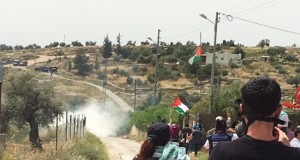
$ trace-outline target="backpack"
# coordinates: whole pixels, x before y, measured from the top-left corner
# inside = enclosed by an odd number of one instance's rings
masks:
[[[225,133],[216,133],[208,137],[209,147],[209,155],[213,149],[213,148],[218,142],[223,141],[231,141],[233,136],[233,134]]]

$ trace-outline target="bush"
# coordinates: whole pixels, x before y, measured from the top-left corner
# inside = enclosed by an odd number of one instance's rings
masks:
[[[105,74],[101,72],[99,74],[98,72],[97,79],[102,80],[106,79],[107,78]]]
[[[126,80],[126,82],[129,86],[130,85],[133,83],[133,80],[129,75]]]
[[[118,74],[119,72],[119,68],[117,67],[113,69],[112,72],[114,74]]]
[[[125,77],[129,76],[129,73],[122,69],[123,70],[119,70],[118,74],[122,76],[126,76]]]
[[[227,70],[223,70],[222,72],[222,76],[227,76],[228,75],[228,71]]]
[[[74,155],[78,155],[82,156],[86,159],[96,160],[99,159],[104,159],[108,160],[108,155],[106,154],[104,145],[99,141],[99,138],[94,135],[90,133],[86,133],[85,137],[75,145],[70,150],[70,152]]]
[[[142,86],[143,83],[141,79],[139,78],[137,78],[136,81],[136,85],[138,86]]]
[[[118,56],[116,56],[112,59],[116,62],[120,62],[121,60],[122,59]]]
[[[139,71],[139,69],[138,65],[134,65],[133,67],[132,65],[132,71],[136,73],[140,72]]]

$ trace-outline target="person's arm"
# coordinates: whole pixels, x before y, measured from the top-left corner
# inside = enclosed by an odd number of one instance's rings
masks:
[[[275,128],[277,132],[277,136],[279,137],[275,137],[279,139],[277,140],[283,143],[283,144],[290,147],[290,144],[289,139],[285,133],[280,129],[276,127]]]
[[[209,142],[207,139],[206,141],[202,148],[201,149],[202,152],[207,153],[209,152]]]

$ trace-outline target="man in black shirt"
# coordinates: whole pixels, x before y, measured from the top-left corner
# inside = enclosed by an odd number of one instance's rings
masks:
[[[276,127],[275,130],[276,134],[273,133],[275,124],[281,121],[277,118],[281,111],[282,107],[280,104],[281,94],[281,90],[279,84],[275,80],[264,77],[259,77],[251,80],[244,85],[241,91],[242,96],[241,101],[240,108],[248,128],[246,135],[234,141],[225,142],[221,142],[216,145],[211,153],[210,160],[300,160],[300,149],[289,147],[289,142],[285,133]]]

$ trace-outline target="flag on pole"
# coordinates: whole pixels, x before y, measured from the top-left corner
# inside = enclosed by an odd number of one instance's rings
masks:
[[[187,101],[181,96],[178,96],[172,105],[172,108],[177,112],[182,115],[185,115],[186,113],[189,109]]]
[[[196,49],[194,52],[196,54],[190,58],[189,61],[189,62],[191,65],[196,62],[201,60],[202,59],[201,54],[202,56],[202,48],[201,43]]]

